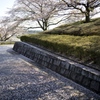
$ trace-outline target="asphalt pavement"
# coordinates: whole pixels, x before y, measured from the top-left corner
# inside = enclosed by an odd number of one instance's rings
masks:
[[[68,79],[42,66],[37,64],[33,61],[17,53],[12,50],[13,45],[4,45],[0,46],[0,100],[100,100],[100,95],[97,94],[83,87]]]

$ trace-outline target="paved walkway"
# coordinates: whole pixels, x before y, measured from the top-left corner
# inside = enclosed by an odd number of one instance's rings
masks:
[[[60,75],[46,68],[40,66],[36,64],[27,58],[14,52],[12,49],[12,45],[7,45],[3,46],[0,46],[0,100],[100,100],[100,96],[79,85],[68,79],[67,79]]]

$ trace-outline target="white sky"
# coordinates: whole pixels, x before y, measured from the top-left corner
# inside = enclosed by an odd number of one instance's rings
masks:
[[[0,17],[5,16],[7,11],[9,11],[10,7],[11,9],[13,5],[16,0],[0,0]],[[100,13],[95,16],[93,17],[100,17]],[[99,7],[99,9],[100,9],[100,8]]]
[[[7,11],[11,8],[12,8],[13,5],[15,0],[0,0],[0,17],[5,16]]]

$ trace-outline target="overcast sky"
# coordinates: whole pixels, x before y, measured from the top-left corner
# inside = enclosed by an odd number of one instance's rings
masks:
[[[12,8],[13,5],[15,0],[0,0],[0,17],[5,16],[6,12],[7,11],[11,8]]]
[[[0,17],[5,16],[7,11],[11,8],[12,8],[12,7],[14,3],[14,1],[17,1],[15,0],[0,0]],[[93,17],[100,17],[100,13],[95,16]],[[100,9],[100,8],[99,7],[99,9]]]

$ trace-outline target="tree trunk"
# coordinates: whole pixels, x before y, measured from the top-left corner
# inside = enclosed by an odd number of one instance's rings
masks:
[[[87,12],[85,15],[85,21],[86,23],[90,22],[90,12]]]
[[[45,19],[43,22],[44,31],[46,31],[48,28],[47,24],[48,26],[48,20]]]
[[[44,31],[46,31],[48,28],[48,20],[42,19],[41,23],[38,19],[37,21],[40,26],[40,28]]]
[[[90,6],[89,8],[89,2],[87,2],[86,10],[85,17],[85,21],[86,23],[90,22],[90,8],[89,10]]]

